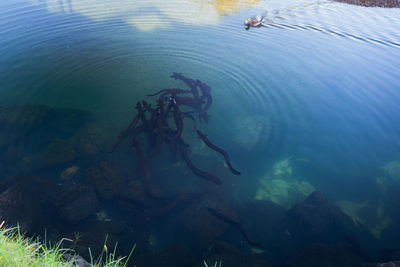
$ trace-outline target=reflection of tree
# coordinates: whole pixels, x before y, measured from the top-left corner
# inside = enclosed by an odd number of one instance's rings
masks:
[[[205,1],[205,2],[215,6],[215,8],[220,15],[225,15],[233,13],[241,9],[241,8],[248,7],[254,4],[256,4],[260,2],[260,0],[202,0]]]
[[[74,0],[31,0],[29,1],[35,4],[52,12],[70,13],[73,12],[72,5],[72,1]]]
[[[65,5],[63,1],[64,0],[58,0],[58,3],[63,13],[68,12],[72,12],[72,9],[71,0],[66,0],[66,4],[68,8],[68,9],[67,11],[64,7]]]
[[[217,25],[221,16],[228,15],[249,7],[260,2],[260,0],[171,0],[167,1],[163,0],[114,0],[110,1],[88,0],[28,0],[45,8],[50,12],[73,13],[83,15],[95,20],[107,19],[114,17],[125,20],[129,24],[141,30],[146,31],[156,28],[167,28],[171,25],[171,21],[175,21],[188,24],[203,25]]]

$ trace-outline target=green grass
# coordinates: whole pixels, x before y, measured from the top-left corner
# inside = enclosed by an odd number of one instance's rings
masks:
[[[221,267],[222,265],[222,261],[218,263],[218,261],[216,261],[214,265],[207,266],[209,265],[205,262],[207,261],[203,261],[205,267]]]
[[[63,239],[57,244],[52,246],[40,243],[37,239],[27,238],[20,233],[19,227],[9,228],[4,227],[4,220],[0,225],[0,267],[40,267],[73,267],[73,261],[67,262],[62,259],[63,254],[68,253],[73,254],[72,250],[62,248],[62,242],[68,239]],[[128,257],[116,257],[116,246],[110,254],[105,244],[104,249],[101,255],[95,260],[91,257],[90,261],[92,265],[97,267],[101,266],[108,267],[125,267],[127,264],[135,248],[135,245],[132,249]]]

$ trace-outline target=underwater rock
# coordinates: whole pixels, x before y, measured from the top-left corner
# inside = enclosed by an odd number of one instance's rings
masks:
[[[152,255],[147,255],[135,256],[135,264],[138,266],[176,266],[174,267],[183,266],[181,267],[188,266],[192,266],[197,263],[197,258],[190,249],[183,245],[179,244],[173,244],[162,251],[156,254]]]
[[[32,127],[36,126],[44,121],[47,114],[51,108],[47,106],[41,105],[35,106],[31,106],[27,105],[27,106],[0,107],[0,125],[4,126],[7,125],[17,127],[23,127],[28,129],[32,129]]]
[[[72,137],[78,129],[82,128],[89,119],[91,115],[86,111],[78,109],[66,108],[51,108],[47,116],[46,121],[47,119],[45,126],[43,130],[48,131],[54,133],[54,137],[65,139]]]
[[[97,219],[90,217],[80,222],[78,226],[81,231],[84,232],[94,232],[98,233],[111,234],[116,236],[121,235],[123,236],[126,229],[125,224],[122,220],[112,220],[109,218],[105,220],[99,220],[97,216],[96,215]]]
[[[34,106],[0,107],[0,162],[6,162],[4,169],[0,176],[4,173],[8,175],[25,175],[33,172],[39,168],[51,167],[57,164],[65,163],[74,159],[79,155],[75,150],[73,146],[68,140],[87,120],[88,116],[87,112],[75,109],[55,108],[40,105]]]
[[[123,190],[115,196],[117,205],[119,210],[124,214],[124,218],[133,223],[138,224],[148,224],[151,219],[156,219],[158,221],[160,215],[161,217],[169,212],[169,203],[165,203],[165,199],[171,199],[168,190],[160,191],[161,186],[159,187],[152,184],[152,189],[153,197],[150,197],[143,189],[142,183],[138,179],[134,179],[125,184],[124,185]],[[178,204],[183,201],[176,200],[178,201],[174,204]],[[161,200],[159,202],[155,201],[154,203],[155,199]],[[173,209],[175,205],[171,205],[171,209]]]
[[[278,162],[273,166],[271,175],[275,178],[287,178],[292,176],[293,170],[290,163],[291,157],[290,157],[288,158],[287,158]]]
[[[333,1],[345,3],[353,5],[363,6],[368,7],[376,7],[395,8],[399,8],[400,6],[400,1],[398,0],[335,0]]]
[[[311,184],[305,181],[300,181],[293,178],[282,180],[284,179],[270,179],[266,177],[260,180],[261,187],[256,191],[255,199],[260,200],[267,200],[282,206],[283,207],[288,208],[295,203],[304,200],[306,196],[313,192],[315,189]]]
[[[342,245],[322,244],[316,243],[318,244],[312,244],[304,248],[295,256],[288,262],[287,266],[300,267],[318,267],[322,266],[326,267],[351,266],[361,266],[369,260],[353,247],[349,245]]]
[[[77,158],[79,155],[76,151],[71,143],[65,140],[57,138],[46,147],[42,154],[42,159],[40,162],[43,167],[48,167],[69,162]]]
[[[62,181],[66,181],[70,180],[75,177],[78,173],[80,169],[78,166],[74,165],[66,169],[60,174],[60,178]]]
[[[381,249],[380,254],[380,258],[381,256],[382,261],[400,261],[400,249]]]
[[[233,180],[235,179],[230,173],[226,165],[221,163],[220,161],[214,161],[213,164],[209,163],[208,164],[210,165],[209,169],[218,177],[220,177],[223,182],[223,184],[217,188],[209,185],[210,184],[203,183],[203,185],[201,189],[203,192],[208,192],[212,194],[222,195],[224,199],[228,202],[235,201],[235,196],[233,184]],[[209,162],[209,158],[205,157],[201,159],[204,162]]]
[[[60,138],[65,139],[71,136],[78,128],[82,127],[83,123],[87,120],[88,114],[80,110],[60,108],[51,108],[47,106],[38,105],[36,106],[0,107],[0,148],[4,146],[14,146],[20,144],[25,145],[25,153],[35,153],[45,147],[55,138]]]
[[[400,183],[400,161],[392,161],[385,165],[383,169],[390,179],[390,182],[393,183]]]
[[[113,253],[115,246],[120,243],[120,238],[112,234],[100,233],[94,232],[95,230],[93,228],[91,232],[80,231],[78,232],[61,232],[53,233],[50,237],[51,241],[56,243],[64,239],[63,246],[72,249],[76,253],[81,256],[85,259],[89,259],[93,258],[94,260],[98,259],[101,254],[106,252],[106,249],[108,254]],[[117,246],[117,254],[119,251],[120,246]],[[67,242],[66,239],[71,240],[70,242]]]
[[[11,145],[22,138],[28,135],[43,124],[44,124],[46,120],[46,116],[49,112],[50,108],[46,106],[24,106],[22,107],[0,107],[0,148]]]
[[[354,224],[352,219],[340,209],[325,198],[319,193],[315,191],[310,195],[301,203],[295,204],[287,213],[285,220],[285,225],[288,229],[288,233],[298,242],[326,242],[330,243],[341,242],[348,243],[359,230]]]
[[[120,198],[131,201],[140,205],[145,206],[149,202],[149,198],[147,194],[143,191],[142,184],[137,180],[133,180],[128,182],[128,184],[124,185],[123,189],[118,195]]]
[[[50,108],[45,106],[25,106],[21,107],[0,107],[0,167],[2,170],[0,174],[0,179],[12,175],[20,175],[24,173],[28,173],[33,164],[30,158],[32,152],[38,150],[47,139],[45,134],[39,137],[35,132],[38,132],[44,125]]]
[[[90,267],[91,265],[91,264],[87,262],[84,258],[79,255],[72,255],[68,253],[62,255],[63,260],[70,262],[72,261],[72,267]]]
[[[275,266],[265,258],[257,255],[246,254],[242,252],[228,243],[220,241],[216,241],[211,244],[208,249],[208,254],[204,260],[208,266],[213,266],[217,261],[219,267],[219,262],[223,264],[220,266],[238,267],[268,267]],[[204,263],[200,263],[194,266],[199,267],[205,266]]]
[[[81,154],[86,155],[95,155],[107,150],[107,145],[109,140],[113,140],[114,136],[110,130],[100,126],[92,122],[88,122],[80,129],[77,132],[71,139],[72,142],[76,148]]]
[[[376,188],[379,194],[376,198],[381,200],[378,207],[376,218],[382,225],[379,230],[381,239],[388,241],[389,247],[397,246],[398,241],[400,237],[400,213],[398,212],[400,209],[400,161],[389,161],[383,168],[383,174],[376,178]],[[376,203],[375,199],[374,203]]]
[[[317,192],[313,192],[309,197],[301,203],[296,204],[288,211],[283,223],[288,235],[293,240],[293,244],[297,247],[302,247],[305,245],[313,243],[336,244],[342,244],[351,245],[353,249],[360,254],[365,254],[372,258],[377,258],[378,249],[377,245],[378,243],[376,239],[360,221],[356,225],[352,218],[346,214],[339,208],[330,202]]]
[[[230,130],[229,133],[233,143],[232,147],[233,147],[238,151],[244,151],[254,153],[255,150],[259,150],[265,148],[270,138],[271,130],[271,125],[264,115],[256,116],[258,115],[253,114],[246,116],[242,114],[237,114],[236,118],[230,126]],[[221,136],[225,136],[224,132]]]
[[[264,246],[264,251],[263,255],[267,256],[270,259],[276,261],[282,261],[294,249],[290,238],[282,227],[282,222],[286,215],[286,210],[281,206],[269,201],[261,200],[251,200],[242,203],[237,207],[238,215],[247,231],[249,236],[256,238],[258,242],[262,243]]]
[[[262,177],[259,180],[260,185],[256,193],[254,198],[258,200],[267,200],[273,202],[286,208],[290,208],[293,204],[303,200],[316,189],[308,182],[292,176],[293,172],[293,168],[291,166],[291,156],[274,164],[271,170]]]
[[[39,203],[34,199],[34,195],[29,192],[19,184],[15,184],[10,187],[0,194],[0,219],[10,225],[14,226],[18,224],[23,232],[32,232],[39,228],[43,223],[43,215],[40,210]]]
[[[377,267],[399,267],[400,265],[400,261],[389,261],[391,262],[379,263],[375,266]]]
[[[89,216],[97,207],[98,201],[93,189],[85,185],[79,184],[74,184],[62,193],[56,201],[56,207],[58,208],[58,212],[61,218],[72,224],[74,224]]]
[[[23,232],[28,232],[32,233],[41,231],[44,225],[50,220],[45,219],[53,217],[53,203],[60,191],[59,186],[49,179],[47,179],[40,177],[24,176],[22,177],[11,177],[1,182],[0,189],[2,192],[0,195],[0,216],[1,220],[5,220],[7,224],[11,224],[14,225],[19,224]]]
[[[117,194],[121,193],[124,188],[125,179],[109,162],[103,161],[97,165],[88,169],[86,172],[87,179],[95,186],[96,191],[101,198],[107,199],[111,199]]]
[[[400,261],[396,261],[394,262],[380,263],[376,266],[379,267],[399,267],[400,265]]]
[[[235,211],[224,200],[208,194],[203,196],[202,198],[187,206],[178,217],[177,220],[181,223],[182,229],[187,235],[187,237],[193,239],[193,244],[196,244],[196,248],[205,248],[218,237],[224,233],[230,226],[226,223],[217,218],[208,211],[206,207],[210,207],[216,210],[225,216],[237,221],[237,217]]]
[[[352,218],[355,225],[362,224],[371,232],[376,239],[381,239],[383,231],[389,228],[392,223],[393,225],[392,219],[390,215],[385,209],[388,205],[383,202],[379,201],[372,201],[356,202],[341,200],[343,201],[336,201],[335,204],[344,212]]]
[[[117,197],[116,199],[116,203],[118,211],[123,215],[125,219],[128,223],[135,224],[136,222],[135,218],[140,215],[140,214],[143,213],[144,206],[129,200]]]
[[[166,161],[163,159],[158,159],[159,161],[153,164],[158,167],[152,169],[152,185],[153,191],[159,189],[163,189],[162,193],[164,197],[173,198],[181,194],[192,196],[203,194],[205,192],[218,192],[222,194],[226,197],[230,197],[232,189],[231,183],[232,177],[229,172],[229,170],[225,167],[221,161],[210,161],[210,158],[202,156],[194,155],[193,152],[190,156],[191,160],[200,166],[205,166],[201,163],[207,163],[207,170],[223,180],[224,182],[218,187],[204,179],[198,179],[186,165],[185,161],[176,161],[171,168],[170,161]]]

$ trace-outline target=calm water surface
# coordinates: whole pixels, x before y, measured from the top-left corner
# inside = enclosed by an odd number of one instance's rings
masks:
[[[400,186],[400,9],[392,9],[359,7],[330,1],[239,1],[212,1],[194,0],[152,1],[38,0],[2,0],[0,6],[0,106],[45,105],[56,108],[69,108],[89,111],[101,124],[113,126],[113,138],[129,124],[133,116],[135,103],[148,94],[164,88],[184,87],[182,83],[169,78],[172,72],[181,72],[187,76],[207,83],[212,89],[213,103],[209,125],[198,126],[215,142],[229,151],[233,163],[242,173],[242,177],[233,177],[234,193],[237,199],[267,199],[288,208],[316,189],[354,218],[361,221],[386,246],[393,246],[400,233],[398,211],[399,191],[389,190]],[[263,27],[244,30],[243,21],[248,17],[266,13],[266,19]],[[218,156],[204,151],[195,138],[190,139],[193,147],[192,154],[198,151],[212,160]],[[7,170],[8,175],[18,175],[18,170]]]

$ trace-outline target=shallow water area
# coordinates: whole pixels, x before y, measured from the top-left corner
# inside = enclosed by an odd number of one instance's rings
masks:
[[[362,263],[397,260],[387,249],[398,249],[400,226],[399,208],[400,184],[400,77],[400,9],[356,6],[329,1],[230,0],[226,1],[180,0],[167,1],[23,0],[2,0],[0,7],[0,199],[12,198],[15,192],[28,192],[41,196],[33,206],[26,205],[33,200],[26,196],[15,208],[32,211],[25,214],[7,210],[0,204],[0,219],[20,223],[31,233],[48,231],[54,240],[66,236],[73,239],[76,231],[88,240],[74,243],[74,249],[85,256],[88,244],[98,243],[106,233],[121,246],[121,254],[126,254],[133,243],[137,244],[137,266],[160,266],[160,262],[182,266],[201,266],[203,259],[210,263],[222,261],[223,266],[249,266],[260,260],[264,266],[272,265],[309,266],[312,255],[342,254],[341,261]],[[219,186],[193,174],[180,154],[174,156],[166,143],[148,163],[155,199],[145,195],[143,166],[129,138],[123,139],[114,153],[109,153],[118,137],[131,123],[137,113],[136,102],[146,100],[155,108],[157,96],[144,97],[166,88],[191,89],[182,80],[171,78],[172,73],[181,73],[186,77],[203,82],[211,88],[212,103],[207,124],[194,114],[197,126],[214,143],[228,152],[233,167],[241,172],[240,176],[233,175],[222,156],[199,139],[191,119],[185,117],[182,138],[189,146],[188,156],[198,168],[218,176],[223,184]],[[334,216],[333,224],[313,231],[296,221],[296,211],[304,215],[311,226],[319,225],[310,214],[321,211],[320,218]],[[243,226],[250,240],[261,243],[266,249],[262,252],[247,242],[238,229],[209,212],[210,207]],[[259,15],[265,17],[262,27],[245,29],[244,19]],[[150,146],[144,133],[136,136],[146,154]],[[325,233],[329,227],[339,229],[337,235]],[[82,205],[88,208],[72,214]],[[318,257],[319,267],[327,263]],[[315,206],[315,210],[307,210],[308,205]]]

